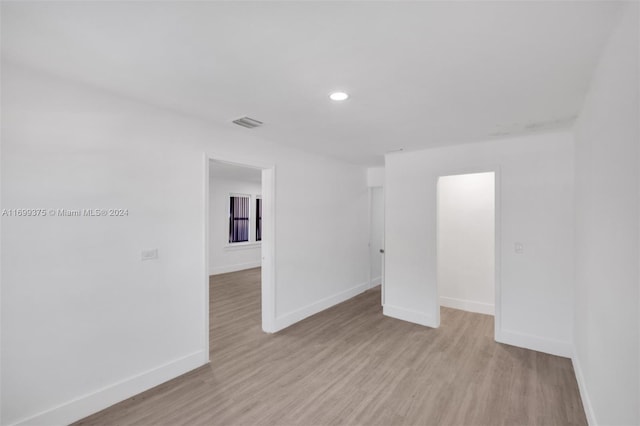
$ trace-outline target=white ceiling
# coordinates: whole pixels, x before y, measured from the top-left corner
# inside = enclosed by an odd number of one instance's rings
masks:
[[[261,183],[261,170],[249,167],[245,167],[217,161],[210,160],[209,174],[211,178],[229,180],[252,183]]]
[[[258,129],[239,129],[273,141],[366,165],[382,164],[384,152],[400,149],[410,150],[567,126],[578,114],[596,62],[622,6],[616,2],[483,2],[150,2],[2,2],[2,50],[4,58],[45,69],[229,126],[232,119],[247,115],[266,123]],[[326,96],[336,88],[349,92],[352,98],[343,103],[332,102]]]

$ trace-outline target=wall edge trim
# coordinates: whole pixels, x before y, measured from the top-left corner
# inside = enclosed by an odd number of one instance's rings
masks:
[[[254,262],[249,262],[230,265],[223,266],[219,267],[212,267],[209,272],[209,275],[214,275],[233,272],[259,267],[263,266],[261,261],[256,261]]]
[[[452,298],[444,296],[440,296],[440,306],[472,312],[488,315],[495,315],[495,305],[491,304],[456,298]]]
[[[209,354],[203,350],[199,350],[154,368],[116,382],[56,406],[19,420],[11,424],[17,426],[23,426],[69,424],[102,410],[133,396],[152,388],[209,363]]]
[[[425,313],[410,309],[387,304],[386,303],[383,308],[383,315],[393,318],[417,324],[433,328],[437,328],[439,326],[435,317],[425,314]]]
[[[352,298],[364,292],[369,289],[369,283],[365,282],[352,287],[346,290],[337,293],[280,316],[277,316],[275,322],[275,333],[286,328],[306,318]]]
[[[585,415],[589,426],[597,426],[596,416],[588,393],[586,383],[579,359],[576,352],[575,347],[571,359],[576,379],[578,386],[579,392],[582,402],[583,407],[585,411]]]
[[[557,340],[503,329],[496,333],[496,342],[532,350],[558,356],[567,358],[571,358],[573,353],[573,346],[570,342]]]

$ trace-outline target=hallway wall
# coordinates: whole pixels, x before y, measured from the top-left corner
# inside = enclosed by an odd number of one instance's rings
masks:
[[[554,132],[387,155],[385,160],[386,236],[385,314],[432,327],[438,327],[436,216],[436,188],[438,176],[496,170],[499,224],[497,241],[500,266],[496,272],[502,300],[501,309],[496,305],[496,339],[502,342],[568,357],[572,354],[573,304],[573,134],[569,131]],[[515,243],[523,244],[523,253],[515,253]]]
[[[495,173],[489,172],[468,174],[443,176],[438,179],[437,196],[437,269],[438,293],[441,306],[492,315],[494,314],[495,294]]]
[[[639,42],[638,3],[629,2],[605,49],[594,75],[590,90],[575,128],[576,146],[575,158],[576,170],[575,224],[576,228],[575,251],[576,255],[575,320],[574,334],[575,348],[574,363],[586,411],[591,424],[612,425],[640,424],[640,375],[639,242],[640,142],[639,117]]]
[[[4,217],[2,221],[2,424],[21,422],[64,425],[208,362],[205,287],[205,183],[207,179],[204,154],[276,166],[276,320],[280,328],[366,289],[368,262],[368,192],[365,169],[257,139],[254,132],[231,123],[195,118],[2,60],[2,208],[85,209],[128,209],[125,217]],[[141,250],[158,248],[158,259],[141,261]]]
[[[210,181],[209,232],[209,271],[210,275],[237,271],[261,266],[261,243],[255,241],[255,224],[256,216],[255,211],[256,207],[255,200],[261,193],[261,187],[260,183],[213,177]],[[250,195],[250,242],[233,245],[229,245],[229,198],[230,194]]]

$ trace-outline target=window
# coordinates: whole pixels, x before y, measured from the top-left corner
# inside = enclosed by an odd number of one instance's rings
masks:
[[[250,211],[250,198],[247,196],[230,196],[230,203],[229,226],[229,243],[245,242],[249,241],[249,235],[250,223],[249,219]]]
[[[261,198],[256,198],[256,234],[255,232],[256,237],[256,241],[261,241],[262,222],[262,202]]]

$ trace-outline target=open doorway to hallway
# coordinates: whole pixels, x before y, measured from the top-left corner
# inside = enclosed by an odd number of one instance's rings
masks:
[[[369,190],[370,197],[369,216],[369,263],[370,267],[369,276],[369,288],[380,286],[381,298],[381,305],[384,305],[384,204],[384,187],[371,187]]]
[[[274,203],[273,197],[275,184],[273,167],[222,160],[207,156],[206,203],[206,249],[207,277],[206,284],[207,340],[212,350],[220,336],[215,335],[215,325],[220,323],[221,315],[244,318],[266,332],[273,332],[275,319],[274,262]]]
[[[496,307],[496,217],[495,204],[496,195],[495,172],[476,173],[442,176],[438,179],[437,196],[437,273],[439,300],[441,308],[441,319],[445,324],[457,313],[450,310],[454,309],[494,316]]]
[[[262,173],[260,169],[210,160],[209,173],[209,274],[214,275],[243,270],[261,266],[262,224]]]
[[[229,324],[233,324],[232,318],[243,318],[243,328],[249,325],[259,331],[261,326],[261,286],[262,240],[263,229],[262,220],[263,203],[262,194],[262,170],[254,168],[209,159],[209,207],[208,211],[209,229],[209,300],[210,329],[209,340],[212,354],[229,344],[224,341],[229,331]],[[226,324],[225,328],[220,328],[221,324]]]

